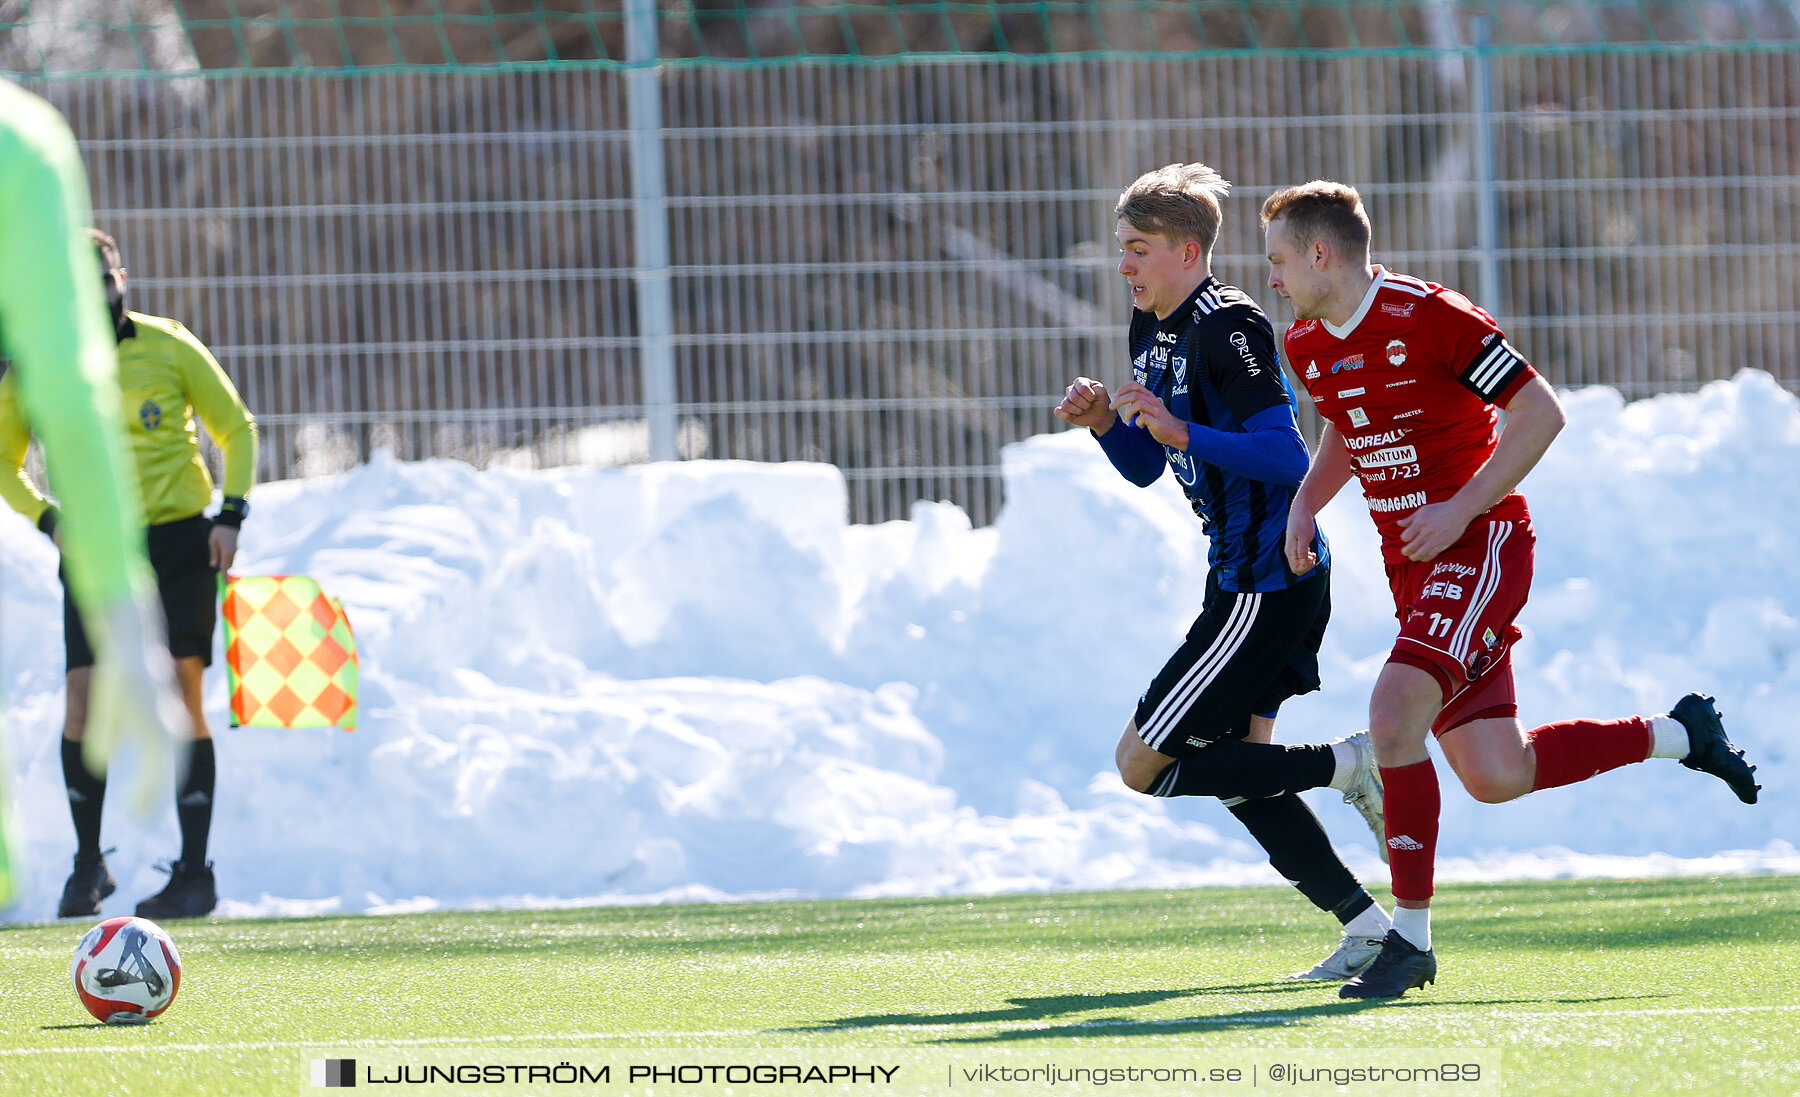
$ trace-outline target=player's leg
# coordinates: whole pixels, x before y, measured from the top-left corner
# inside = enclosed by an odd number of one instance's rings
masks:
[[[1203,612],[1140,700],[1115,754],[1128,786],[1158,796],[1207,796],[1254,799],[1326,786],[1349,789],[1368,759],[1355,740],[1327,744],[1279,745],[1248,740],[1253,713],[1272,714],[1284,699],[1318,688],[1316,649],[1329,613],[1328,579],[1323,577],[1270,592],[1225,592],[1211,578]]]
[[[210,829],[215,785],[215,758],[210,730],[206,722],[202,705],[204,662],[198,656],[187,656],[176,660],[177,681],[195,731],[187,767],[177,794],[177,813],[182,842],[181,862],[191,865],[205,864]]]
[[[1443,691],[1437,679],[1417,666],[1392,660],[1384,668],[1371,695],[1370,735],[1386,792],[1385,840],[1388,847],[1395,903],[1410,910],[1427,908],[1433,892],[1433,861],[1438,827],[1439,783],[1425,740],[1442,705]],[[1414,942],[1429,948],[1429,938]]]
[[[1711,699],[1697,693],[1683,697],[1670,713],[1605,720],[1581,718],[1554,722],[1525,731],[1518,721],[1509,646],[1494,665],[1453,699],[1434,724],[1447,758],[1471,796],[1488,803],[1505,802],[1536,790],[1573,784],[1605,772],[1654,757],[1670,758],[1724,780],[1745,803],[1754,803],[1758,789],[1753,768],[1727,737]]]
[[[1336,917],[1343,929],[1339,942],[1322,961],[1290,977],[1311,980],[1345,980],[1362,972],[1378,957],[1392,920],[1342,862],[1312,810],[1297,794],[1284,793],[1259,799],[1227,798],[1223,802],[1269,854],[1271,865],[1315,905]],[[1326,585],[1310,627],[1290,654],[1287,664],[1255,703],[1244,743],[1257,745],[1273,743],[1276,712],[1287,699],[1316,690],[1320,684],[1317,656],[1330,616],[1329,589]],[[1366,731],[1348,741],[1357,745],[1344,797],[1369,823],[1382,850],[1381,789]]]
[[[1343,947],[1306,976],[1344,979],[1373,957],[1366,940],[1385,930],[1386,915],[1337,856],[1316,817],[1295,793],[1325,784],[1357,766],[1357,752],[1346,743],[1287,747],[1273,745],[1274,712],[1286,698],[1318,688],[1316,651],[1329,615],[1328,582],[1321,579],[1275,593],[1225,593],[1209,582],[1207,603],[1183,645],[1154,679],[1122,735],[1115,754],[1121,774],[1132,787],[1156,795],[1208,795],[1221,797],[1270,857],[1271,865],[1317,906],[1357,932],[1356,950]]]
[[[107,866],[101,844],[102,817],[106,788],[106,776],[92,773],[83,759],[82,744],[88,713],[94,658],[85,630],[65,582],[64,625],[66,670],[65,685],[65,718],[60,747],[65,790],[77,843],[73,867],[58,904],[58,917],[88,917],[99,913],[102,901],[116,890],[116,883]]]
[[[1314,980],[1344,980],[1356,975],[1376,959],[1392,920],[1342,862],[1314,813],[1297,794],[1284,794],[1252,800],[1230,798],[1222,802],[1269,855],[1271,866],[1318,908],[1335,916],[1342,928],[1342,938],[1330,954],[1308,970],[1295,973],[1292,978]],[[1272,741],[1275,720],[1266,716],[1253,717],[1246,741],[1264,743]]]
[[[1439,740],[1446,759],[1465,789],[1476,800],[1485,803],[1504,803],[1532,791],[1536,768],[1534,751],[1518,718],[1496,717],[1465,722],[1444,733]]]
[[[1449,720],[1512,718],[1517,713],[1510,692],[1510,665],[1503,662],[1519,632],[1510,624],[1524,603],[1532,575],[1534,538],[1528,521],[1488,521],[1472,524],[1463,539],[1431,561],[1392,563],[1388,573],[1401,627],[1391,657],[1378,680],[1371,701],[1371,732],[1385,790],[1385,826],[1395,903],[1395,937],[1367,973],[1343,989],[1346,997],[1392,997],[1435,977],[1429,912],[1441,800],[1437,774],[1426,744],[1432,730],[1444,731]],[[1503,685],[1504,697],[1489,698],[1484,690],[1469,688],[1485,680]],[[1514,770],[1523,762],[1522,746],[1511,760]]]
[[[1293,977],[1304,979],[1347,979],[1368,966],[1377,955],[1391,921],[1336,853],[1316,816],[1297,794],[1279,793],[1254,799],[1232,796],[1222,801],[1268,855],[1271,866],[1319,909],[1336,917],[1344,933],[1335,949],[1316,966]],[[1143,781],[1146,790],[1156,777],[1179,759],[1152,750],[1139,738],[1134,720],[1125,727],[1115,754],[1126,782]],[[1247,739],[1257,740],[1250,745],[1267,745],[1275,722],[1267,717],[1253,717]]]
[[[1476,681],[1463,688],[1445,708],[1435,726],[1447,759],[1468,792],[1477,800],[1488,803],[1503,803],[1535,790],[1571,784],[1650,756],[1652,741],[1651,722],[1637,716],[1618,720],[1566,720],[1526,730],[1518,720],[1509,638]],[[1508,622],[1502,629],[1510,639],[1518,630]]]
[[[1435,980],[1437,965],[1431,946],[1429,906],[1434,887],[1434,862],[1439,822],[1440,790],[1426,740],[1443,703],[1444,690],[1437,676],[1407,662],[1389,661],[1379,677],[1371,699],[1370,732],[1385,789],[1385,827],[1394,900],[1394,924],[1373,964],[1339,990],[1342,997],[1388,999]]]
[[[137,904],[137,915],[152,919],[203,916],[217,906],[216,886],[211,864],[205,859],[212,818],[215,783],[214,746],[203,710],[203,678],[210,661],[217,611],[217,580],[209,560],[207,544],[211,523],[201,515],[188,519],[151,527],[148,538],[150,561],[157,576],[179,688],[194,729],[187,765],[176,790],[176,809],[182,844],[180,857],[169,865],[170,880],[163,890]]]
[[[1522,786],[1517,774],[1502,787],[1485,789],[1487,795],[1470,785],[1471,794],[1490,803],[1542,789],[1573,784],[1607,771],[1652,758],[1671,758],[1692,769],[1719,777],[1744,803],[1755,803],[1760,787],[1754,780],[1755,769],[1726,735],[1712,698],[1694,692],[1680,699],[1669,713],[1604,720],[1582,718],[1559,721],[1534,728],[1523,734],[1531,774]]]

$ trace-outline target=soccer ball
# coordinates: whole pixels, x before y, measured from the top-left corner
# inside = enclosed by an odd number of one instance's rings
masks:
[[[96,1018],[108,1024],[142,1024],[162,1014],[174,1000],[180,984],[181,965],[176,946],[165,930],[145,918],[120,916],[105,920],[85,933],[74,951],[71,970],[74,987],[83,1005]]]

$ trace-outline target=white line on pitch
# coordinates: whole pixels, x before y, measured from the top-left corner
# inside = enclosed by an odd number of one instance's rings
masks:
[[[0,1049],[0,1058],[43,1055],[190,1052],[241,1050],[400,1048],[405,1047],[457,1047],[488,1043],[529,1043],[548,1048],[566,1047],[561,1041],[767,1037],[769,1030],[702,1030],[681,1032],[606,1032],[355,1040],[335,1043],[318,1040]],[[1237,1014],[1217,1016],[1158,1019],[1099,1019],[1070,1023],[1042,1022],[1017,1026],[1000,1023],[1001,1027],[1036,1029],[1152,1027],[1221,1024],[1276,1024],[1325,1019],[1313,1014]],[[1675,1016],[1800,1011],[1800,1005],[1761,1005],[1749,1006],[1555,1012],[1498,1011],[1491,1016],[1569,1021],[1590,1017]],[[860,1031],[877,1029],[909,1031],[970,1027],[964,1022],[853,1026]],[[777,1030],[784,1035],[851,1031],[838,1025]]]
[[[44,1048],[0,1049],[0,1057],[72,1054],[144,1052],[208,1052],[234,1050],[279,1050],[284,1049],[353,1050],[363,1048],[387,1048],[443,1046],[452,1048],[488,1043],[518,1043],[535,1042],[546,1048],[561,1048],[559,1041],[712,1038],[743,1038],[761,1035],[749,1030],[720,1030],[722,1031],[539,1034],[397,1039],[365,1039],[337,1042],[315,1040],[297,1041],[266,1041],[178,1044],[120,1045]]]

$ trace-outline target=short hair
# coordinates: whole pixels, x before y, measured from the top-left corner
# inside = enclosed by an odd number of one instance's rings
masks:
[[[124,270],[122,254],[115,240],[107,233],[97,228],[89,227],[86,232],[97,251],[104,270],[109,273]]]
[[[1368,256],[1371,238],[1370,222],[1356,189],[1346,184],[1324,180],[1314,180],[1307,183],[1282,189],[1270,195],[1261,206],[1260,221],[1264,228],[1276,220],[1285,221],[1294,240],[1304,246],[1322,238],[1352,258]]]
[[[1222,220],[1222,202],[1232,185],[1212,168],[1200,163],[1168,165],[1141,175],[1121,195],[1115,210],[1116,216],[1139,231],[1197,242],[1210,257]]]

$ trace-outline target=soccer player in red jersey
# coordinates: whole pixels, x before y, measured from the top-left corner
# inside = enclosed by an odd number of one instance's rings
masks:
[[[1553,389],[1506,339],[1491,316],[1455,291],[1370,264],[1370,223],[1354,187],[1318,180],[1271,194],[1262,207],[1271,286],[1293,304],[1297,320],[1284,337],[1287,355],[1328,425],[1290,510],[1284,549],[1296,574],[1311,568],[1314,516],[1353,476],[1359,479],[1379,532],[1401,631],[1370,699],[1370,729],[1385,790],[1385,824],[1395,902],[1394,925],[1376,962],[1339,991],[1346,998],[1390,998],[1436,979],[1429,920],[1440,797],[1426,736],[1433,732],[1452,769],[1475,799],[1496,804],[1657,756],[1721,777],[1746,804],[1757,798],[1754,770],[1727,738],[1711,698],[1689,693],[1667,715],[1568,720],[1526,730],[1518,719],[1510,652],[1532,577],[1534,534],[1520,484],[1565,424]]]

